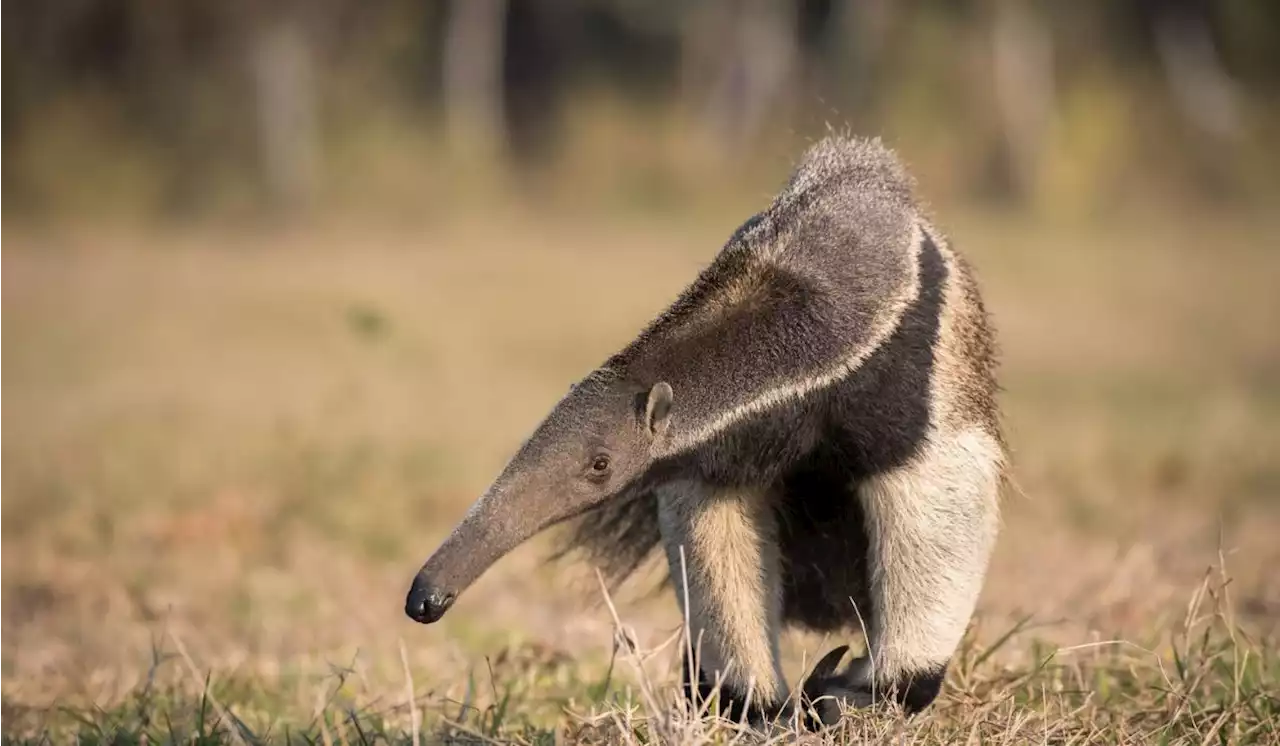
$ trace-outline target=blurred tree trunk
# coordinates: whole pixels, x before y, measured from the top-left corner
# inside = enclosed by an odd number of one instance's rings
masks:
[[[1185,157],[1192,167],[1192,182],[1202,195],[1218,198],[1229,197],[1239,185],[1232,164],[1235,146],[1241,141],[1243,134],[1242,111],[1236,82],[1227,70],[1214,38],[1212,9],[1205,2],[1191,1],[1158,3],[1152,10],[1151,26],[1155,49],[1175,106],[1182,116],[1210,146],[1189,148]]]
[[[251,59],[257,115],[258,138],[268,196],[274,208],[289,212],[307,207],[314,196],[318,153],[314,82],[314,58],[307,36],[296,20],[286,15],[267,19],[254,30]]]
[[[1156,48],[1167,80],[1175,100],[1184,116],[1201,131],[1221,143],[1235,140],[1240,132],[1240,114],[1234,82],[1225,70],[1212,36],[1206,10],[1193,3],[1187,8],[1161,6],[1152,22]]]
[[[826,74],[821,90],[832,99],[828,104],[835,118],[841,123],[848,119],[862,124],[872,121],[877,103],[876,98],[891,58],[889,54],[902,38],[900,18],[904,13],[903,6],[890,0],[864,0],[856,3],[846,3],[832,9],[831,28],[829,32],[837,40],[831,47],[830,72]]]
[[[704,129],[725,153],[739,153],[762,129],[790,90],[800,68],[797,32],[797,9],[793,3],[770,0],[716,0],[702,4],[686,25],[683,47],[685,92],[700,101],[699,116]]]
[[[477,149],[485,155],[494,155],[505,141],[503,94],[503,68],[507,15],[507,0],[456,0],[451,5],[445,28],[443,59],[443,103],[445,111],[447,132],[452,147],[467,153]]]
[[[823,110],[822,115],[826,118],[832,104],[827,94],[832,88],[833,81],[829,75],[829,47],[831,35],[833,3],[829,0],[798,0],[796,20],[797,68],[795,76],[795,93],[801,104],[802,113],[809,113],[815,106]]]
[[[505,136],[511,162],[520,172],[531,173],[554,157],[569,69],[570,49],[581,40],[575,33],[579,10],[574,4],[553,0],[507,0],[507,27],[502,56]]]
[[[1008,0],[996,3],[990,29],[992,70],[1005,173],[1004,180],[1015,199],[1024,199],[1032,195],[1036,188],[1048,131],[1052,121],[1055,100],[1054,57],[1053,39],[1043,20],[1034,8],[1021,0]]]

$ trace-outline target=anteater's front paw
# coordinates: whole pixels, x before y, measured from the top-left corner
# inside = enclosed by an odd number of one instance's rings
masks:
[[[867,707],[873,703],[872,689],[865,681],[866,658],[854,659],[844,670],[839,670],[839,663],[848,650],[848,646],[839,646],[828,653],[816,664],[802,686],[802,704],[805,721],[809,728],[814,730],[836,724],[841,718],[845,709]]]
[[[887,681],[873,675],[871,658],[864,656],[853,659],[842,671],[837,668],[848,646],[840,646],[827,654],[814,667],[802,688],[802,704],[807,722],[812,728],[833,725],[840,720],[844,709],[866,707],[877,701],[896,703],[909,716],[919,713],[930,706],[939,694],[947,671],[947,663],[942,663],[899,674]]]

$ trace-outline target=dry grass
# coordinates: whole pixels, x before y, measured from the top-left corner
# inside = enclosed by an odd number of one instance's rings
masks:
[[[173,234],[11,231],[4,261],[3,716],[5,742],[246,743],[292,739],[312,743],[753,741],[733,725],[690,716],[674,698],[679,624],[671,598],[635,593],[615,599],[622,636],[587,567],[538,567],[539,541],[498,563],[437,627],[419,627],[402,616],[402,596],[414,571],[551,402],[669,300],[723,241],[741,214],[700,221],[573,220],[513,214],[410,231],[317,227],[280,234],[204,229]],[[1276,743],[1280,689],[1280,463],[1280,300],[1275,218],[1142,220],[1104,226],[1046,226],[941,210],[944,224],[976,260],[1005,346],[1005,395],[1018,489],[1008,497],[1002,542],[975,623],[933,712],[908,722],[893,712],[857,713],[826,739],[924,743]],[[789,676],[837,643],[795,635],[787,641]]]

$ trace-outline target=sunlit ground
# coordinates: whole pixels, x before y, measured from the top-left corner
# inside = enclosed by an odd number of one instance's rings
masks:
[[[229,743],[294,731],[320,742],[406,741],[415,721],[430,734],[474,732],[500,740],[653,736],[660,729],[625,654],[609,669],[615,627],[586,566],[537,564],[546,546],[538,541],[497,564],[438,626],[416,626],[402,612],[411,575],[565,388],[600,362],[675,297],[746,215],[722,213],[691,221],[532,216],[524,212],[415,230],[340,226],[282,232],[199,228],[179,232],[9,229],[4,260],[3,691],[6,739],[56,726],[58,732],[152,734],[206,732]],[[1280,608],[1280,404],[1280,258],[1276,218],[1161,216],[1064,227],[939,208],[937,218],[975,263],[1003,344],[1003,400],[1016,469],[998,551],[967,648],[933,714],[915,721],[857,721],[871,733],[896,728],[923,741],[969,738],[1017,743],[1057,728],[1055,738],[1146,743],[1162,732],[1173,742],[1274,742]],[[679,628],[673,599],[640,586],[614,600],[644,650],[657,646]],[[788,644],[790,676],[837,642],[795,637]],[[672,646],[644,664],[659,698],[676,682]],[[229,730],[230,711],[248,730]]]

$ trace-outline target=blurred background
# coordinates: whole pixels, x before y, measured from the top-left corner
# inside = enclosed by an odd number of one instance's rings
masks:
[[[1027,615],[1034,621],[1001,656],[1028,656],[1027,634],[1071,644],[1110,638],[1154,641],[1182,615],[1207,566],[1226,561],[1241,621],[1273,637],[1280,622],[1280,560],[1280,292],[1280,4],[1270,0],[1080,0],[1073,2],[490,0],[451,1],[4,0],[3,97],[3,681],[6,724],[47,717],[53,704],[118,702],[154,672],[179,638],[197,669],[213,671],[225,700],[307,719],[335,666],[358,665],[364,701],[401,696],[406,665],[423,691],[463,698],[471,670],[517,671],[560,671],[529,691],[559,703],[605,669],[612,632],[585,567],[541,568],[537,545],[501,561],[436,628],[412,625],[401,610],[412,574],[565,389],[628,340],[705,266],[736,227],[767,204],[805,148],[830,130],[882,138],[904,158],[940,225],[974,262],[1003,345],[1004,402],[1016,469],[1004,532],[973,635],[996,636]],[[635,597],[620,608],[647,639],[662,639],[677,621],[671,599]]]
[[[1097,211],[1158,197],[1221,201],[1256,200],[1275,193],[1280,158],[1268,137],[1276,131],[1280,12],[1266,0],[1133,0],[1073,3],[708,0],[700,3],[556,0],[305,2],[55,0],[5,5],[5,213],[32,216],[107,214],[170,220],[305,211],[446,211],[462,198],[491,199],[495,184],[623,207],[669,209],[753,175],[765,190],[801,144],[830,126],[886,136],[907,153],[934,199],[961,199],[1045,209]]]

